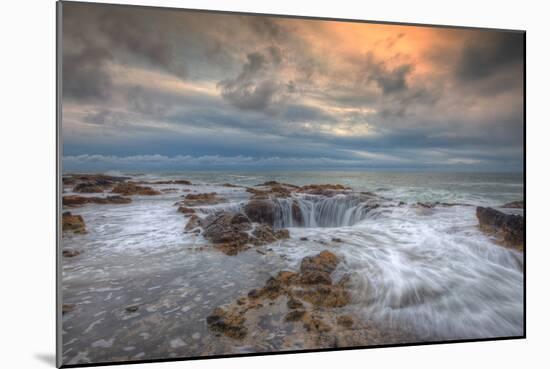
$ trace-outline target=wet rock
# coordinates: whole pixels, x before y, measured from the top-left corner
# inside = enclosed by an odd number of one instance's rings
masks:
[[[299,274],[288,271],[282,271],[275,277],[270,277],[262,289],[253,292],[249,297],[266,297],[273,299],[282,294],[286,294],[291,299],[299,298],[308,302],[316,306],[331,307],[340,307],[346,305],[349,301],[349,294],[347,291],[347,286],[343,283],[333,284],[331,274],[339,263],[339,259],[335,255],[326,250],[315,256],[303,258]]]
[[[365,195],[369,197],[377,197],[379,196],[374,193],[369,191],[364,191],[360,192],[361,195]]]
[[[251,199],[267,199],[269,198],[266,191],[263,191],[255,188],[249,187],[247,187],[245,191],[251,194],[252,194]]]
[[[67,257],[75,257],[81,254],[81,252],[77,250],[73,249],[64,249],[62,252],[62,256]]]
[[[344,241],[340,238],[337,238],[335,237],[331,239],[333,241],[331,242],[341,243]]]
[[[350,302],[351,298],[349,292],[344,288],[337,284],[337,285],[328,284],[326,285],[318,285],[312,289],[299,290],[296,295],[315,306],[334,308],[346,306]]]
[[[296,283],[298,280],[299,274],[291,271],[280,271],[277,276],[276,279],[282,283],[284,285],[290,285]]]
[[[116,195],[112,196],[108,196],[105,198],[92,198],[92,202],[98,204],[126,204],[131,203],[132,200],[129,198]]]
[[[112,196],[102,197],[88,197],[76,195],[69,195],[67,196],[63,196],[62,202],[64,206],[71,207],[78,207],[82,206],[86,204],[126,204],[131,202],[132,200],[128,198],[116,195]]]
[[[293,322],[301,320],[304,316],[305,315],[305,311],[303,310],[293,310],[289,312],[288,312],[285,317],[285,321]]]
[[[179,212],[187,215],[194,214],[196,213],[195,209],[183,206],[179,206],[177,211]]]
[[[300,241],[308,241],[309,240],[308,237],[302,237],[301,236]]]
[[[292,206],[292,216],[295,223],[295,226],[302,226],[305,224],[304,219],[304,217],[301,209],[297,201],[293,201]]]
[[[238,336],[243,339],[246,335],[246,331],[241,330],[241,326],[246,328],[247,324],[258,329],[257,322],[262,318],[258,316],[258,309],[263,309],[264,313],[272,317],[272,309],[282,313],[283,322],[295,323],[295,327],[303,329],[312,334],[316,340],[320,335],[338,329],[334,309],[344,306],[349,303],[350,297],[347,288],[347,282],[333,283],[330,274],[336,267],[340,258],[326,250],[318,254],[303,259],[300,272],[282,271],[275,276],[268,279],[262,288],[252,290],[245,296],[239,297],[236,302],[225,307],[216,309],[207,321],[211,329],[225,332],[227,325],[231,327],[228,335],[234,334],[233,330],[238,329]],[[323,281],[312,281],[305,276],[309,273],[317,273],[323,275]],[[350,319],[341,318],[341,325],[350,325]],[[212,324],[222,321],[221,328]],[[254,321],[247,323],[248,317]],[[235,322],[238,324],[230,324],[226,322]]]
[[[337,318],[337,324],[338,324],[346,328],[350,328],[353,326],[354,322],[353,318],[347,315],[342,315]]]
[[[270,200],[250,200],[244,208],[244,213],[254,222],[263,223],[271,225],[274,224],[276,208],[275,204]]]
[[[332,282],[332,280],[329,273],[323,271],[317,270],[307,270],[302,272],[300,281],[304,284],[325,284],[330,285]]]
[[[77,183],[76,179],[70,176],[67,177],[65,176],[62,177],[62,182],[63,186],[71,186]]]
[[[290,238],[288,230],[284,229],[274,231],[272,227],[265,224],[257,225],[252,233],[253,237],[252,241],[253,243],[258,246],[267,244],[272,243],[278,240],[286,239]]]
[[[428,203],[418,202],[416,205],[419,207],[430,209],[436,206],[432,203]]]
[[[206,239],[215,244],[217,249],[229,255],[235,255],[239,252],[248,248],[248,244],[250,240],[248,232],[252,227],[249,219],[243,214],[220,213],[211,215],[200,222],[204,230],[202,234]]]
[[[264,186],[272,187],[274,186],[278,186],[292,188],[296,189],[300,187],[292,184],[285,183],[281,183],[271,180],[273,181],[267,181],[261,184],[256,185],[259,186],[257,187]]]
[[[329,251],[325,250],[318,254],[319,255],[305,257],[302,261],[300,266],[300,270],[302,273],[306,271],[323,271],[328,273],[332,273],[335,269],[339,262],[338,256]]]
[[[191,181],[180,179],[176,180],[168,180],[149,182],[139,182],[143,184],[163,185],[171,184],[186,185],[192,185]]]
[[[133,313],[138,311],[139,307],[139,305],[131,305],[133,306],[129,306],[125,308],[125,311],[129,313]]]
[[[123,182],[131,178],[130,177],[118,176],[113,176],[101,174],[69,174],[62,177],[63,185],[67,185],[84,184],[90,186],[97,186],[103,189],[107,187],[111,187],[118,183]]]
[[[193,214],[189,219],[184,229],[187,232],[189,232],[199,228],[201,225],[201,220],[198,216]]]
[[[116,185],[112,190],[113,193],[117,193],[125,196],[140,195],[149,196],[156,195],[160,195],[160,192],[151,188],[152,187],[141,186],[131,182],[125,182]]]
[[[315,195],[320,195],[328,197],[334,196],[338,194],[349,193],[351,190],[351,188],[338,184],[313,184],[311,185],[302,186],[298,191],[304,193]]]
[[[258,298],[262,296],[262,291],[258,289],[253,289],[249,291],[247,295],[252,298]]]
[[[258,185],[254,188],[247,188],[247,192],[252,193],[251,200],[264,200],[280,198],[288,198],[299,187],[289,184],[281,183],[274,181],[268,181]]]
[[[290,234],[288,230],[286,229],[280,229],[276,231],[275,230],[275,234],[277,238],[277,239],[281,240],[284,239],[288,239],[290,238]]]
[[[79,183],[73,188],[73,192],[86,193],[101,193],[105,190],[102,187],[93,183]]]
[[[190,194],[186,195],[182,203],[187,206],[197,206],[212,205],[220,203],[226,200],[217,196],[217,193],[213,192],[212,193],[208,193]]]
[[[313,331],[321,333],[326,333],[331,331],[332,330],[331,326],[326,323],[323,319],[316,314],[314,315],[308,315],[310,314],[303,316],[304,326],[308,331]]]
[[[72,232],[78,234],[83,234],[87,233],[84,221],[81,215],[73,215],[69,212],[64,212],[62,216],[62,228],[63,232]]]
[[[222,213],[207,217],[203,222],[203,236],[207,239],[214,243],[223,243],[230,242],[247,243],[249,237],[246,232],[252,228],[250,221],[244,215],[236,214]]]
[[[523,252],[524,244],[524,218],[519,215],[506,214],[492,208],[478,207],[476,209],[476,215],[478,219],[481,230],[489,234],[496,236],[501,244],[507,247],[510,247]]]
[[[296,299],[291,297],[287,302],[287,307],[290,309],[300,309],[304,307],[303,303]]]
[[[247,328],[244,326],[245,318],[239,314],[220,307],[215,309],[213,313],[206,318],[206,322],[211,330],[222,333],[230,338],[241,339],[245,337],[247,333]]]
[[[230,222],[231,225],[235,225],[237,226],[244,225],[244,226],[247,230],[251,227],[249,227],[250,223],[251,223],[249,218],[243,214],[242,213],[239,213],[232,215]]]
[[[62,306],[62,313],[63,315],[70,312],[74,311],[76,307],[76,305],[72,303],[64,303]]]
[[[272,181],[274,180],[270,181],[267,181],[263,183],[256,185],[259,186],[268,186],[279,185],[281,184],[276,181]]]
[[[507,203],[503,205],[502,204],[502,208],[506,208],[523,209],[524,207],[524,201],[514,201],[512,202]]]
[[[76,195],[70,195],[68,196],[64,196],[62,200],[63,205],[66,206],[72,206],[74,207],[83,205],[89,203],[90,199],[89,197],[85,197]]]
[[[471,206],[471,205],[463,203],[455,203],[441,202],[437,201],[435,202],[427,202],[429,203],[423,202],[419,202],[414,205],[415,207],[427,209],[432,209],[439,206],[442,207],[466,206]]]
[[[247,188],[247,192],[251,193],[252,195],[250,199],[253,200],[267,200],[277,198],[287,198],[291,196],[291,191],[285,187],[279,186],[274,186],[267,189],[263,189]]]
[[[163,193],[174,193],[178,192],[178,189],[176,188],[167,188],[159,190]]]

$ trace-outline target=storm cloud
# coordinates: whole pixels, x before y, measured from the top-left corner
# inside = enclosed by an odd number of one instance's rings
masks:
[[[93,167],[97,170],[139,165],[139,159],[155,167],[186,168],[325,168],[488,171],[521,171],[523,167],[523,70],[524,34],[517,32],[351,23],[169,10],[164,9],[76,3],[64,3],[63,8],[62,72],[63,76],[63,137],[64,153],[71,168]]]

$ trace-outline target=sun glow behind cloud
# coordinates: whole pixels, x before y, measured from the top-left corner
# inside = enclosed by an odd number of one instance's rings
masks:
[[[121,165],[121,161],[105,159],[159,155],[164,158],[245,157],[269,165],[276,165],[264,158],[278,158],[277,166],[321,158],[360,167],[388,166],[467,170],[521,170],[523,159],[523,35],[515,33],[454,29],[181,12],[114,6],[104,7],[82,4],[65,4],[64,9],[63,60],[63,128],[64,150],[67,157],[103,157],[106,166]],[[190,165],[186,161],[177,160],[171,164]],[[202,160],[204,166],[213,162]]]

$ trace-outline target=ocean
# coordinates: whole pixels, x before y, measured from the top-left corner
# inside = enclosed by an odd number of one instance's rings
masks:
[[[498,337],[523,335],[524,254],[497,244],[493,238],[480,231],[475,213],[476,206],[500,207],[505,203],[524,199],[523,174],[507,173],[416,173],[339,171],[245,172],[106,172],[110,175],[130,176],[133,181],[155,182],[176,179],[190,180],[193,184],[156,184],[151,187],[166,191],[156,196],[133,196],[130,204],[104,205],[91,204],[75,209],[64,209],[83,216],[88,234],[64,234],[62,245],[83,251],[78,257],[62,259],[62,302],[77,305],[77,313],[63,315],[63,363],[70,364],[92,362],[198,356],[308,348],[284,346],[285,337],[293,333],[286,327],[268,328],[269,334],[245,344],[218,337],[208,329],[204,318],[217,307],[231,302],[248,291],[262,286],[268,278],[281,270],[297,270],[303,257],[329,249],[343,260],[334,274],[352,276],[351,303],[342,309],[379,327],[405,330],[418,341],[433,341]],[[175,203],[188,193],[216,192],[225,202],[201,207],[198,212],[205,215],[220,211],[239,212],[251,196],[244,188],[273,180],[300,186],[311,184],[340,184],[351,187],[354,192],[372,192],[384,199],[380,207],[365,209],[359,199],[341,196],[323,199],[294,195],[306,220],[298,227],[284,198],[279,200],[281,212],[273,226],[290,230],[290,238],[258,250],[253,248],[232,257],[208,248],[208,242],[202,236],[183,231],[189,218],[176,211]],[[128,314],[125,307],[139,305],[139,310]],[[65,187],[63,196],[73,194],[71,187]],[[239,187],[221,186],[228,183]]]

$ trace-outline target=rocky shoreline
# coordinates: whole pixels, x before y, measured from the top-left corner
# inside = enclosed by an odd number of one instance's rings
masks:
[[[356,192],[352,188],[337,184],[316,184],[299,186],[271,181],[248,187],[225,183],[220,186],[244,190],[248,195],[237,211],[215,207],[225,203],[224,197],[216,192],[201,192],[191,191],[193,183],[185,179],[161,181],[134,181],[129,177],[88,174],[71,174],[63,177],[63,188],[79,194],[65,194],[62,200],[64,208],[71,209],[62,214],[62,228],[64,234],[84,235],[88,233],[84,217],[72,212],[88,205],[114,205],[121,206],[132,203],[134,196],[156,196],[170,192],[187,192],[174,205],[174,212],[181,214],[185,232],[207,240],[207,248],[220,251],[229,257],[234,257],[247,250],[255,248],[260,254],[291,237],[287,227],[305,227],[315,222],[323,226],[347,225],[380,207],[402,207],[408,204],[379,196],[371,192]],[[419,340],[409,331],[380,327],[345,309],[353,299],[349,288],[354,276],[345,273],[336,280],[334,273],[345,261],[335,248],[312,253],[301,260],[298,270],[281,270],[256,288],[228,303],[215,308],[204,320],[211,332],[221,339],[237,342],[241,345],[250,344],[267,333],[273,325],[283,327],[290,334],[280,342],[282,348],[323,348],[411,342]],[[520,251],[524,249],[524,220],[522,215],[504,213],[493,208],[477,207],[476,212],[480,229],[490,237],[494,237],[497,244]],[[320,209],[327,212],[327,217],[312,220],[300,200],[304,197],[321,204]],[[468,204],[437,202],[432,203],[418,202],[410,206],[421,214],[438,207],[473,206]],[[67,247],[63,249],[63,257],[76,258],[84,251]],[[523,202],[517,201],[502,205],[503,209],[523,209]],[[356,210],[344,213],[333,203],[337,201]],[[63,314],[74,314],[74,306],[64,305]],[[345,242],[334,236],[331,244],[346,247]],[[159,185],[189,186],[189,188],[158,188]],[[331,216],[335,224],[324,224]],[[308,242],[308,237],[302,237],[299,241]]]
[[[481,230],[488,234],[496,237],[498,243],[506,247],[510,247],[519,251],[524,251],[524,240],[525,236],[524,231],[525,225],[523,216],[514,214],[507,214],[501,211],[488,207],[476,207],[476,215],[479,221]],[[520,202],[515,202],[514,206],[504,205],[503,208],[519,208],[518,203]]]

